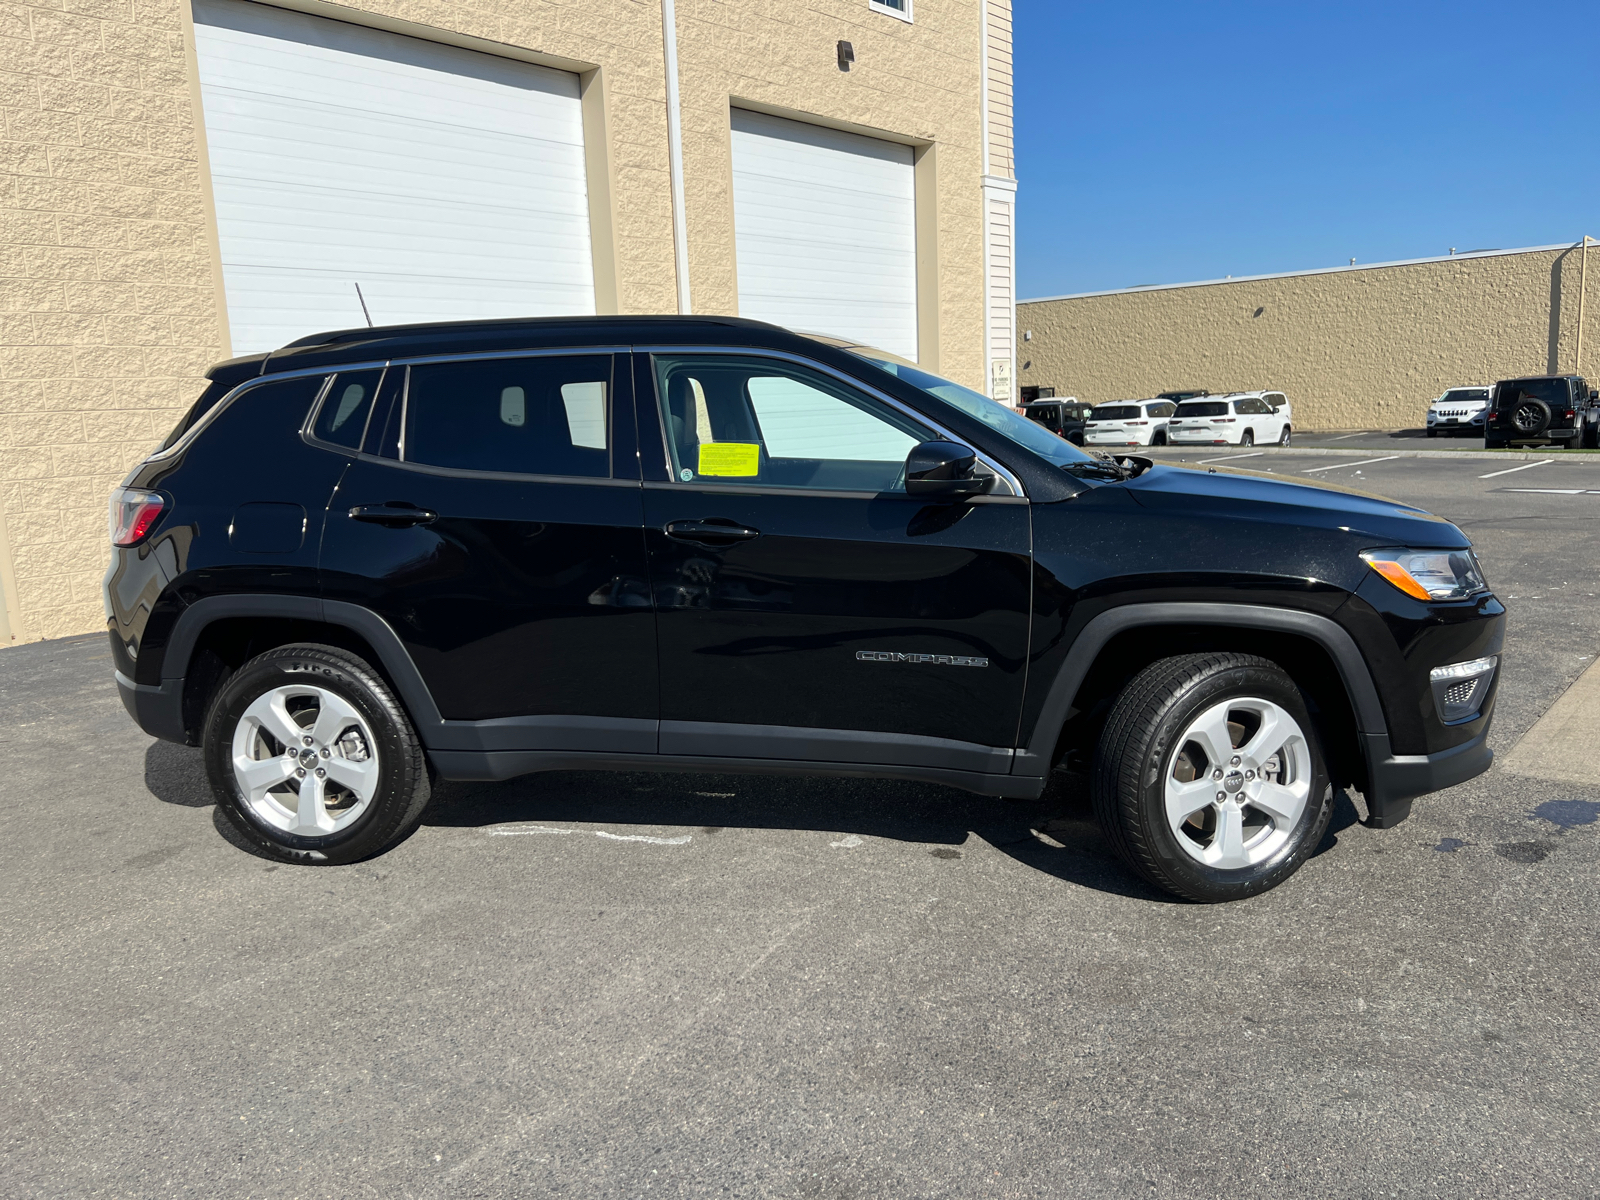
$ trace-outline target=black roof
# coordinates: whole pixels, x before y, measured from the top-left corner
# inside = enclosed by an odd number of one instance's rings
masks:
[[[738,343],[756,346],[803,348],[815,353],[818,344],[778,326],[750,319],[727,316],[638,315],[634,316],[579,316],[423,323],[337,330],[304,336],[275,351],[236,358],[215,365],[206,374],[214,381],[232,383],[257,375],[361,361],[401,357],[592,344],[620,345],[668,341],[694,344],[727,341],[736,329]]]

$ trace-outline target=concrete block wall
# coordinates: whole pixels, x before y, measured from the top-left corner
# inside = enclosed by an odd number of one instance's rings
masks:
[[[1553,246],[1274,276],[1051,299],[1018,304],[1018,326],[1034,336],[1020,347],[1019,379],[1093,402],[1148,396],[1179,387],[1204,387],[1214,392],[1271,387],[1286,392],[1302,429],[1398,429],[1423,425],[1427,402],[1451,386],[1486,385],[1514,375],[1566,372],[1576,369],[1581,253],[1576,247]],[[1590,246],[1584,371],[1592,381],[1600,372],[1600,247]]]
[[[102,620],[97,581],[106,561],[106,503],[111,487],[160,440],[200,388],[199,373],[218,356],[219,330],[179,3],[175,0],[60,0],[56,3],[6,3],[0,10],[0,100],[6,122],[0,154],[0,509],[13,570],[6,583],[9,639],[48,637],[94,629]]]
[[[0,644],[91,631],[103,624],[98,585],[108,558],[106,504],[109,491],[165,434],[202,389],[204,368],[229,353],[192,56],[192,27],[187,0],[5,0],[0,5],[0,563]],[[941,370],[975,387],[984,386],[980,23],[1010,16],[1007,0],[918,0],[913,24],[870,12],[867,0],[811,0],[803,5],[773,5],[767,0],[677,0],[691,280],[696,312],[737,313],[728,108],[739,101],[936,145],[937,305]],[[606,136],[589,175],[609,183],[614,310],[644,313],[676,310],[661,3],[657,0],[368,0],[349,6],[318,0],[279,0],[280,6],[547,61],[600,84]],[[836,41],[856,44],[856,69],[838,71]]]

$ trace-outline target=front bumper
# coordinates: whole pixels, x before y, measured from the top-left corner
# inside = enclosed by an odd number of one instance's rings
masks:
[[[1377,828],[1391,828],[1408,818],[1415,797],[1450,787],[1485,773],[1492,763],[1493,753],[1487,745],[1488,724],[1470,741],[1433,754],[1419,755],[1393,755],[1387,734],[1365,734],[1369,780],[1365,795],[1369,812],[1368,825]]]

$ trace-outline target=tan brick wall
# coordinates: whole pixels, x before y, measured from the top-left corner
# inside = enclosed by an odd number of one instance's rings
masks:
[[[193,38],[185,0],[8,0],[0,5],[0,102],[5,119],[0,159],[0,540],[0,595],[9,596],[0,635],[27,640],[88,631],[101,625],[99,580],[109,553],[104,533],[106,494],[199,393],[204,368],[225,353],[207,195],[186,39]],[[737,312],[728,109],[737,100],[937,144],[939,367],[964,382],[983,387],[980,25],[1004,0],[917,0],[914,24],[870,12],[865,0],[820,0],[775,6],[768,0],[677,0],[691,280],[698,312]],[[606,101],[618,308],[624,312],[673,312],[675,286],[660,2],[651,0],[371,0],[349,7],[312,0],[284,0],[285,6],[453,39],[483,39],[535,56],[598,66]],[[856,45],[856,69],[839,72],[833,47],[842,38]]]
[[[1033,341],[1022,343],[1019,379],[1094,402],[1147,396],[1178,387],[1205,387],[1215,391],[1278,387],[1292,399],[1298,426],[1307,429],[1391,429],[1421,426],[1428,402],[1450,386],[1484,384],[1519,374],[1572,371],[1575,365],[1581,252],[1559,248],[1450,258],[1415,263],[1033,302],[1018,306],[1019,329],[1033,331]],[[1600,299],[1600,252],[1592,245],[1584,368],[1591,381],[1600,370],[1596,301]]]

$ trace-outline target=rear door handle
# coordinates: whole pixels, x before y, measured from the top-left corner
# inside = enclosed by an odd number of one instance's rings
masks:
[[[723,518],[709,518],[704,520],[678,520],[667,523],[663,528],[667,535],[678,540],[716,546],[727,545],[740,541],[750,540],[760,536],[760,531]]]
[[[401,528],[430,523],[438,518],[437,512],[401,502],[391,502],[380,505],[359,505],[349,509],[349,516],[353,519],[394,528]]]

